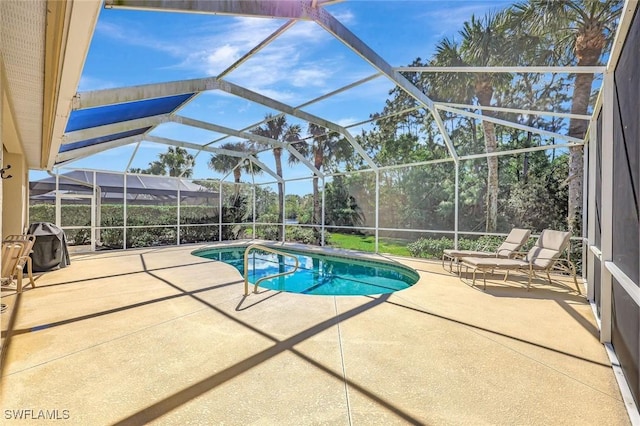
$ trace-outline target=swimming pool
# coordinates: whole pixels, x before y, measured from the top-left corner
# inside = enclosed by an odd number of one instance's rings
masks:
[[[418,281],[419,275],[410,268],[397,264],[350,258],[322,253],[295,250],[278,246],[276,250],[293,255],[298,259],[299,267],[295,273],[261,281],[258,286],[272,290],[317,295],[368,295],[390,293],[408,288]],[[261,278],[287,271],[293,270],[295,262],[292,257],[272,254],[254,248],[249,255],[249,282],[253,284]],[[224,262],[233,266],[244,275],[244,252],[247,246],[235,247],[197,249],[192,254],[205,258]]]

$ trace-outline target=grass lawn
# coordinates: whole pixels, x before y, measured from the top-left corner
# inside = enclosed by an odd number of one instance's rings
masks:
[[[329,240],[329,245],[339,248],[349,249],[367,252],[375,252],[375,236],[367,236],[348,234],[330,233]],[[379,238],[379,252],[402,256],[410,257],[411,255],[406,247],[406,243],[403,240]]]

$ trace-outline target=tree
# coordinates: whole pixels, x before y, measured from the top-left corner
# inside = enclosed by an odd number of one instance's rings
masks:
[[[501,64],[511,55],[507,38],[508,20],[505,12],[496,12],[479,19],[473,14],[470,20],[465,22],[460,32],[463,41],[459,44],[445,37],[436,47],[436,53],[432,61],[435,66],[489,66]],[[445,73],[433,76],[431,86],[440,88],[440,96],[460,102],[468,102],[471,94],[481,106],[490,106],[496,88],[511,80],[511,76],[507,74],[495,74],[483,72],[471,75],[458,73]],[[498,158],[490,155],[487,159],[486,223],[485,228],[487,232],[495,232],[497,228],[498,186]],[[490,121],[482,120],[486,154],[491,154],[497,150],[497,141],[494,124]],[[489,111],[482,111],[481,114],[490,117],[495,115]]]
[[[603,52],[612,41],[614,32],[612,26],[619,16],[623,0],[530,0],[527,2],[514,5],[513,12],[520,24],[533,35],[541,37],[552,35],[558,41],[554,49],[565,57],[570,58],[570,63],[579,66],[592,66],[600,64]],[[576,232],[580,229],[583,199],[582,185],[583,181],[583,150],[581,146],[571,148],[569,158],[569,177],[568,224],[570,232]],[[594,74],[582,73],[575,76],[573,95],[571,102],[571,114],[587,114],[590,100]],[[569,125],[569,136],[583,138],[589,124],[583,120],[571,118]]]
[[[235,187],[235,192],[238,193],[242,175],[242,171],[252,174],[260,173],[262,171],[246,159],[240,163],[241,157],[220,153],[218,154],[212,154],[208,163],[209,168],[220,173],[226,173],[233,171]],[[219,147],[223,149],[244,153],[250,151],[250,145],[246,142],[228,142]]]
[[[169,147],[166,153],[159,154],[159,161],[168,171],[169,176],[190,178],[193,174],[194,156],[188,153],[186,149],[179,147]]]
[[[335,176],[332,183],[327,184],[326,190],[326,220],[328,225],[356,227],[364,226],[365,221],[365,217],[355,198],[350,193],[343,176]]]
[[[188,153],[186,149],[179,147],[169,147],[166,153],[159,154],[159,159],[149,163],[149,167],[147,169],[135,168],[130,169],[130,173],[136,173],[158,175],[190,178],[193,173],[193,167],[195,164],[194,156]]]
[[[284,115],[273,116],[269,112],[265,117],[266,122],[261,126],[251,130],[253,134],[269,138],[284,143],[294,142],[300,140],[300,125],[289,125]],[[276,174],[281,178],[283,177],[282,166],[282,147],[278,146],[273,146],[272,150],[274,157],[276,169]],[[284,188],[282,183],[278,181],[278,217],[279,223],[284,223],[283,211],[284,193]],[[265,145],[259,141],[258,144]],[[279,230],[279,238],[281,238],[280,232]]]
[[[310,122],[308,129],[308,133],[312,136],[310,141],[306,139],[295,143],[293,147],[299,151],[303,156],[311,160],[315,168],[324,172],[329,164],[333,164],[352,155],[353,149],[350,143],[337,132],[332,132],[325,128]],[[321,212],[322,208],[320,200],[318,177],[314,177],[313,182],[313,212],[312,223],[317,224],[321,222]],[[289,157],[289,164],[295,164],[299,163],[299,159],[291,154]]]

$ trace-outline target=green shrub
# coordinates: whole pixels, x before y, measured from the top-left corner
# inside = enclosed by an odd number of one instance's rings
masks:
[[[437,259],[441,258],[444,249],[454,249],[454,242],[452,238],[444,237],[439,239],[431,238],[422,238],[414,242],[408,244],[407,247],[412,257],[428,258]],[[462,238],[458,239],[458,248],[462,250],[472,250],[495,251],[504,239],[503,237],[489,236],[482,236],[476,239]]]

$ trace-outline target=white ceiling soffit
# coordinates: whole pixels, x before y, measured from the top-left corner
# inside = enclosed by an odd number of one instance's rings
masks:
[[[22,152],[30,169],[50,168],[58,151],[71,106],[71,100],[76,91],[101,4],[101,0],[68,1],[64,3],[42,0],[25,1],[0,1],[0,38],[3,42],[1,51],[6,77],[6,93]],[[45,76],[54,81],[45,81]]]
[[[44,60],[45,32],[47,4],[44,0],[36,1],[0,1],[0,39],[2,43],[1,55],[6,75],[6,84],[5,88],[10,108],[15,120],[15,128],[29,167],[38,167],[41,161],[42,115],[44,80]]]
[[[57,92],[51,101],[54,112],[54,117],[50,132],[50,144],[43,143],[43,147],[49,145],[45,153],[46,157],[43,162],[43,168],[52,169],[61,144],[69,116],[72,108],[72,104],[80,79],[102,4],[102,0],[75,0],[67,3],[70,10],[67,14],[65,22],[65,31],[59,53],[57,66],[59,71],[59,79],[56,85]],[[54,70],[47,70],[48,73]]]

